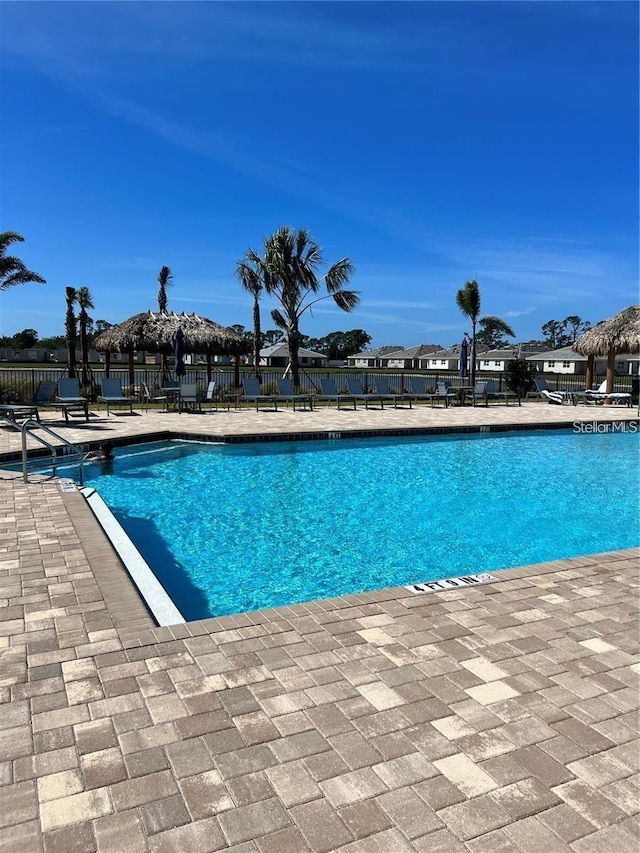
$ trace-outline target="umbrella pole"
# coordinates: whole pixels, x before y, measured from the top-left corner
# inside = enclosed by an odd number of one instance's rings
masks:
[[[212,357],[210,353],[207,353],[206,357],[207,371],[207,383],[209,384],[212,380]]]

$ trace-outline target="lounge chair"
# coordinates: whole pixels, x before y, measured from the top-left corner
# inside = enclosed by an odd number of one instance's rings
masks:
[[[406,402],[411,410],[412,406],[412,397],[408,394],[393,392],[390,388],[388,378],[379,376],[374,379],[375,388],[376,392],[386,400],[392,400],[394,404],[394,408],[398,408],[398,403]]]
[[[353,405],[353,409],[356,410],[356,398],[347,394],[339,394],[337,391],[335,381],[333,378],[327,378],[319,380],[320,390],[321,392],[319,398],[329,403],[336,400],[337,408],[341,409],[341,403],[349,403]]]
[[[0,416],[4,416],[15,423],[19,419],[26,419],[33,418],[39,422],[40,418],[38,409],[38,405],[43,405],[49,401],[53,395],[55,388],[55,382],[45,383],[40,382],[32,401],[21,404],[4,404],[0,405]],[[51,387],[43,390],[40,394],[43,385]]]
[[[55,398],[58,383],[54,381],[41,381],[31,401],[24,404],[4,404],[0,406],[0,413],[15,421],[19,418],[33,417],[40,422],[39,408],[47,407],[60,409],[64,414],[68,423],[68,411],[73,411],[81,408],[88,421],[88,402],[82,397],[80,403],[75,402],[57,402]]]
[[[278,399],[287,403],[292,402],[294,411],[296,411],[296,404],[301,405],[305,408],[313,409],[313,397],[309,394],[296,394],[292,380],[288,378],[277,378],[276,382],[278,390]]]
[[[432,402],[433,398],[433,392],[427,392],[425,386],[425,378],[422,376],[409,376],[406,380],[409,391],[413,400],[427,400]]]
[[[572,392],[565,390],[554,389],[550,387],[546,379],[542,378],[536,378],[534,381],[534,388],[526,393],[525,397],[525,401],[531,396],[547,399],[549,393],[563,398],[563,402],[572,402]],[[543,392],[547,392],[547,394],[543,394]]]
[[[365,409],[368,409],[370,403],[378,403],[381,409],[384,409],[384,398],[382,394],[365,392],[360,381],[353,377],[347,377],[346,382],[348,394],[358,400],[363,400],[365,404]]]
[[[258,412],[260,403],[271,405],[277,412],[277,396],[273,395],[267,395],[262,393],[258,379],[254,377],[245,377],[242,380],[244,394],[240,398],[244,401],[254,401],[256,410]]]
[[[605,379],[601,384],[598,389],[587,389],[583,392],[577,391],[572,392],[575,406],[581,397],[585,404],[610,402],[624,403],[630,407],[632,404],[632,395],[627,392],[621,392],[613,391],[609,393],[606,392],[607,383]]]
[[[560,405],[566,403],[571,404],[571,399],[565,392],[557,391],[552,391],[544,389],[541,389],[540,396],[551,404]]]
[[[191,410],[192,412],[201,411],[201,399],[197,387],[197,383],[184,383],[180,386],[178,404],[179,412]]]
[[[487,381],[477,381],[474,388],[465,392],[465,399],[471,398],[473,406],[476,406],[478,400],[484,400],[486,406],[488,406]]]
[[[101,378],[101,393],[98,397],[98,402],[102,402],[106,403],[107,417],[110,413],[110,406],[116,405],[119,406],[128,406],[132,415],[132,410],[133,402],[132,398],[124,396],[122,390],[121,385],[119,380],[111,378]]]
[[[519,395],[512,391],[508,390],[498,390],[494,380],[490,379],[486,381],[486,393],[488,398],[497,398],[505,400],[505,405],[509,406],[509,401],[517,401],[519,407],[521,405],[521,401]]]
[[[64,412],[65,422],[69,422],[69,413],[75,411],[83,411],[87,423],[89,419],[88,406],[88,399],[81,394],[79,379],[75,378],[63,378],[58,380],[57,385],[57,394],[54,401],[50,404]]]

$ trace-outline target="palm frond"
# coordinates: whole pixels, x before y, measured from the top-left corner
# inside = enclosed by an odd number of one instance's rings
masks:
[[[271,316],[274,323],[280,328],[284,330],[288,328],[286,319],[278,308],[271,311]]]
[[[6,251],[9,246],[16,242],[24,242],[24,238],[16,232],[7,231],[0,233],[0,290],[5,290],[18,285],[29,283],[46,283],[45,279],[36,273],[27,269],[26,265],[19,258],[12,256],[7,256]]]
[[[341,289],[347,284],[355,272],[355,268],[349,258],[343,258],[334,264],[328,271],[325,276],[325,281],[328,292],[333,293]]]
[[[0,254],[4,254],[8,246],[16,242],[24,242],[24,238],[16,232],[8,231],[0,232]]]
[[[3,275],[0,284],[0,290],[3,291],[8,289],[11,287],[29,283],[37,283],[46,284],[46,280],[37,274],[26,269],[16,271],[6,276]]]
[[[360,301],[360,297],[358,291],[340,290],[333,293],[332,297],[337,306],[342,310],[349,313],[356,308]]]

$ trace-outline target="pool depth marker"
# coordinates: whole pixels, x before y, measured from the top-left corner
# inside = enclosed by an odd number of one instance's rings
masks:
[[[438,580],[429,582],[406,585],[405,588],[415,594],[420,594],[437,592],[442,591],[488,583],[498,580],[497,577],[488,573],[475,574]]]

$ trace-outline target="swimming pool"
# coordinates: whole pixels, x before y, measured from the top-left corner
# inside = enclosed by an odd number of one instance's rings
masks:
[[[583,435],[560,431],[479,436],[361,439],[214,445],[184,442],[159,443],[118,450],[115,464],[86,466],[86,482],[99,492],[187,620],[345,594],[636,546],[638,542],[638,435],[626,433]]]

